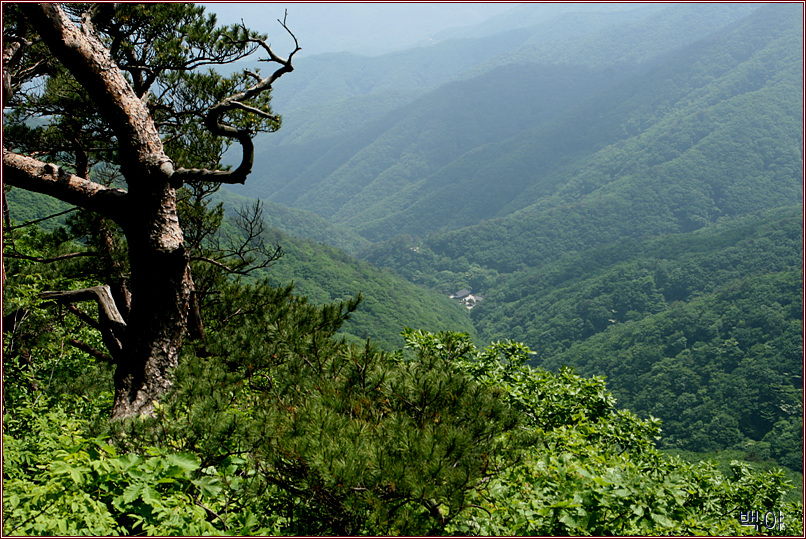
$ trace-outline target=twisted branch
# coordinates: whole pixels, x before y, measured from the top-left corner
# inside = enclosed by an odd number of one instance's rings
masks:
[[[224,99],[209,109],[204,119],[204,125],[211,134],[237,140],[242,147],[243,155],[241,163],[236,169],[227,171],[192,168],[178,168],[171,177],[177,186],[184,182],[205,181],[233,184],[243,184],[250,173],[254,162],[254,146],[252,140],[252,133],[247,129],[241,129],[223,122],[222,118],[228,112],[238,109],[254,114],[260,117],[276,121],[278,118],[262,110],[247,104],[247,101],[270,89],[273,83],[284,74],[293,71],[292,58],[301,49],[295,36],[287,26],[285,20],[278,21],[294,40],[295,48],[286,59],[279,57],[263,39],[247,38],[236,43],[250,43],[262,48],[270,57],[259,61],[278,63],[280,67],[267,77],[263,78],[253,72],[246,72],[258,81],[254,85],[241,92],[235,94]]]

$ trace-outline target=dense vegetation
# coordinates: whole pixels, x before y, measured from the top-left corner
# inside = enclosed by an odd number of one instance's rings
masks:
[[[475,130],[496,131],[499,122],[516,133],[489,144],[478,144],[435,172],[414,171],[408,159],[395,160],[395,167],[409,167],[418,181],[390,196],[372,216],[365,199],[361,212],[344,213],[371,240],[399,234],[362,250],[360,256],[446,295],[466,288],[486,298],[470,313],[481,341],[514,338],[537,350],[532,364],[555,370],[568,364],[586,375],[606,376],[620,404],[646,418],[650,414],[665,420],[663,447],[702,452],[735,449],[751,460],[770,460],[802,473],[802,205],[802,156],[802,26],[787,6],[764,6],[740,20],[723,19],[715,12],[699,12],[723,29],[654,58],[647,52],[658,49],[641,24],[669,29],[687,13],[681,6],[622,22],[619,28],[646,46],[629,48],[610,27],[575,40],[536,42],[507,56],[519,69],[490,62],[418,99],[401,114],[389,114],[397,127],[422,110],[417,130],[388,129],[382,136],[399,135],[383,148],[394,149],[421,138],[471,141],[476,132],[467,122],[458,138],[432,104],[460,102],[466,97],[492,113]],[[555,119],[532,116],[536,103],[556,98],[536,76],[535,101],[520,105],[528,129],[519,130],[505,112],[518,101],[518,88],[550,63],[556,85],[566,82],[559,71],[594,74],[590,58],[599,58],[601,87],[595,96],[577,101],[568,92],[566,109],[554,102]],[[336,173],[346,178],[360,178],[358,166],[384,154],[365,148]],[[484,89],[491,78],[502,81],[501,102],[484,101]],[[448,156],[455,149],[430,146],[428,155]]]
[[[363,299],[360,307],[345,324],[340,334],[355,342],[362,342],[371,336],[374,343],[388,351],[404,345],[400,332],[408,326],[437,331],[450,329],[469,333],[475,337],[475,330],[467,310],[449,299],[446,295],[415,284],[397,274],[376,267],[328,244],[342,241],[350,245],[351,235],[336,228],[320,227],[320,243],[294,236],[321,224],[321,218],[309,213],[269,203],[262,208],[267,229],[262,237],[265,243],[282,247],[282,257],[267,268],[257,269],[244,278],[250,281],[263,279],[276,286],[294,285],[295,293],[306,297],[315,304],[323,305],[361,295]],[[21,223],[57,213],[70,205],[52,203],[50,197],[13,189],[6,195],[16,217],[19,213]],[[212,197],[221,201],[222,208],[235,209],[250,201],[225,192]],[[18,230],[15,245],[33,248],[42,240],[40,233],[22,234]],[[53,230],[72,218],[70,213],[37,223],[44,230]],[[228,234],[237,235],[237,230],[225,220]],[[62,232],[61,239],[65,241],[70,235]],[[68,252],[69,243],[60,248]],[[282,225],[282,230],[273,226]]]
[[[110,425],[111,378],[108,366],[64,344],[71,338],[93,333],[39,300],[36,292],[55,283],[28,261],[15,264],[7,293],[12,307],[33,308],[6,333],[4,383],[4,534],[381,534],[696,534],[736,535],[753,531],[738,522],[739,513],[751,510],[784,515],[784,533],[802,526],[801,506],[782,501],[788,487],[780,471],[756,472],[736,461],[726,476],[709,464],[692,464],[663,455],[653,446],[660,433],[658,419],[643,420],[616,407],[601,378],[582,379],[567,368],[554,373],[525,365],[532,352],[518,343],[503,340],[479,351],[465,334],[405,330],[406,349],[385,354],[369,342],[359,347],[336,339],[335,332],[357,307],[355,300],[317,307],[280,286],[230,284],[221,289],[220,301],[210,307],[207,339],[186,344],[173,389],[155,408],[155,414]]]
[[[3,301],[3,535],[587,535],[797,535],[802,532],[803,384],[802,27],[797,6],[740,4],[613,6],[524,5],[469,36],[373,59],[333,54],[300,62],[299,72],[273,90],[272,103],[287,114],[281,131],[257,140],[257,166],[243,189],[179,190],[179,220],[203,256],[243,240],[237,211],[249,195],[265,199],[255,240],[282,247],[283,256],[270,265],[226,277],[220,265],[191,262],[205,332],[186,336],[172,387],[148,415],[111,422],[114,367],[103,360],[104,337],[91,324],[96,307],[68,308],[41,298],[42,291],[92,287],[126,273],[124,240],[85,212],[73,212],[33,225],[17,226],[70,207],[18,189],[7,191]],[[447,297],[462,288],[484,296],[471,311]],[[82,256],[111,237],[115,258]],[[749,511],[759,512],[760,526],[741,526]],[[72,253],[80,255],[41,265],[38,261]],[[763,526],[769,515],[785,526]]]
[[[692,233],[639,243],[629,242],[590,251],[514,277],[491,290],[486,302],[473,311],[481,336],[494,339],[506,332],[539,351],[533,363],[553,370],[567,364],[587,375],[604,375],[621,405],[645,417],[648,413],[664,420],[663,445],[701,451],[739,447],[757,458],[775,458],[778,462],[802,473],[802,281],[802,206],[787,210],[776,211]]]
[[[282,259],[265,271],[255,272],[254,277],[262,277],[275,286],[281,286],[293,282],[297,293],[303,295],[316,304],[322,305],[360,295],[364,298],[359,308],[344,325],[343,332],[360,341],[372,337],[373,342],[388,350],[404,345],[400,333],[407,325],[439,332],[448,328],[476,335],[472,322],[466,309],[442,294],[413,284],[397,275],[379,269],[366,262],[358,260],[328,245],[295,239],[275,231],[268,236],[283,247],[285,253]]]

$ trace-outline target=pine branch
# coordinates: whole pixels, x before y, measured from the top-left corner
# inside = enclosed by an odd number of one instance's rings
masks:
[[[45,217],[44,217],[30,221],[26,221],[25,223],[19,225],[9,226],[7,228],[8,231],[10,231],[40,223],[41,222],[61,216],[78,210],[78,207],[74,207]]]
[[[52,299],[68,305],[74,302],[91,301],[97,301],[99,314],[97,325],[101,332],[105,345],[114,358],[124,349],[123,342],[127,329],[127,325],[120,313],[111,294],[110,286],[105,285],[70,291],[47,291],[40,294],[41,299]]]
[[[243,154],[240,165],[234,170],[216,170],[192,168],[180,168],[173,173],[174,185],[180,185],[185,182],[210,181],[231,184],[243,184],[250,173],[254,162],[254,145],[252,141],[252,133],[246,129],[240,129],[222,122],[222,118],[227,112],[238,109],[243,110],[263,118],[274,120],[279,118],[245,103],[249,100],[271,89],[271,85],[284,74],[293,71],[292,58],[301,49],[295,36],[287,26],[285,20],[278,21],[294,40],[295,48],[286,59],[278,56],[264,40],[253,38],[238,40],[228,38],[232,44],[253,44],[267,52],[270,58],[259,60],[280,64],[279,68],[265,79],[252,72],[248,75],[258,80],[255,84],[243,91],[227,97],[209,109],[204,120],[205,127],[212,135],[235,139],[241,145]]]
[[[59,166],[15,153],[3,148],[3,182],[9,185],[48,195],[68,203],[88,209],[115,220],[120,220],[125,213],[124,208],[129,193],[121,189],[111,188],[70,173]]]
[[[83,351],[101,361],[108,363],[115,363],[112,357],[102,351],[95,348],[87,344],[82,342],[75,339],[69,339],[68,342],[70,345],[82,351]]]

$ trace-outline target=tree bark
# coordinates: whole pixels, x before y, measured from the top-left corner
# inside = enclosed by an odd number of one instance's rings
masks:
[[[177,365],[183,334],[188,328],[189,309],[194,306],[191,331],[200,336],[204,334],[194,301],[188,252],[177,214],[176,188],[190,181],[213,181],[223,183],[242,183],[251,170],[254,150],[249,130],[224,124],[225,115],[235,110],[244,111],[268,121],[277,119],[247,102],[270,88],[275,79],[292,70],[291,59],[299,49],[298,43],[288,59],[279,58],[264,41],[247,36],[242,43],[251,43],[264,50],[279,68],[265,79],[254,74],[257,83],[211,106],[203,124],[213,135],[234,138],[245,149],[241,165],[231,171],[200,169],[176,169],[164,150],[160,134],[145,101],[138,95],[95,31],[95,26],[114,15],[114,7],[91,7],[76,25],[57,3],[19,3],[20,10],[55,59],[63,65],[86,92],[98,113],[114,134],[115,158],[128,189],[111,188],[89,180],[89,161],[76,140],[77,165],[76,174],[40,160],[16,153],[14,148],[3,148],[3,180],[10,185],[45,194],[97,213],[119,225],[127,241],[131,275],[126,282],[129,293],[109,294],[109,287],[50,294],[52,299],[66,302],[90,300],[99,301],[99,321],[109,353],[116,366],[113,418],[124,418],[151,412],[154,402],[171,386],[171,372]],[[3,60],[4,105],[10,102],[12,88],[19,87],[25,76],[14,80],[11,71],[30,42],[21,39],[4,43]],[[147,87],[142,92],[145,100]]]
[[[101,42],[91,34],[91,27],[80,30],[56,4],[22,4],[29,19],[52,53],[87,91],[104,117],[108,120],[118,141],[121,171],[127,182],[128,190],[112,189],[72,174],[52,165],[3,149],[4,179],[12,185],[46,194],[102,214],[120,225],[128,242],[131,271],[131,303],[127,318],[114,335],[120,346],[106,342],[116,364],[113,418],[122,418],[150,413],[153,404],[170,386],[170,373],[177,366],[179,349],[186,324],[191,286],[188,257],[177,215],[175,190],[171,183],[173,164],[163,150],[161,139],[147,108],[134,91]],[[102,303],[114,301],[107,292]],[[127,312],[125,306],[115,312]]]

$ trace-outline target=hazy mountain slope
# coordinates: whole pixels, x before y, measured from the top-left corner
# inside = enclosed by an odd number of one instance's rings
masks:
[[[423,97],[371,123],[362,129],[331,141],[312,141],[306,144],[276,148],[276,164],[256,170],[256,175],[241,191],[256,197],[268,189],[267,198],[284,204],[304,208],[335,220],[364,219],[359,215],[372,204],[379,203],[381,214],[397,204],[386,203],[386,199],[433,171],[481,145],[506,138],[551,118],[591,95],[597,87],[614,77],[599,71],[559,67],[524,66],[506,66],[469,82],[447,84]]]
[[[424,98],[389,115],[383,132],[325,179],[316,184],[315,190],[303,193],[292,204],[308,208],[335,221],[352,225],[369,220],[365,212],[385,214],[401,206],[394,199],[394,194],[477,147],[509,137],[548,120],[592,94],[592,89],[609,78],[597,71],[556,68],[505,66],[467,83],[447,84]]]
[[[644,237],[648,235],[693,230],[723,215],[735,215],[797,202],[802,199],[802,32],[799,20],[791,18],[791,6],[767,6],[726,35],[701,43],[665,60],[651,72],[607,91],[578,110],[557,120],[556,129],[535,131],[532,139],[515,140],[509,153],[502,144],[475,159],[491,170],[518,167],[519,180],[526,188],[511,199],[510,209],[531,205],[506,217],[431,240],[429,246],[448,257],[468,256],[478,263],[509,272],[520,264],[532,266],[565,252],[616,240],[626,236]],[[434,197],[422,199],[421,207],[389,218],[375,228],[415,233],[419,222],[413,215],[434,215]],[[469,188],[467,177],[461,191],[469,203],[487,200]],[[445,211],[429,225],[451,226]],[[482,170],[476,183],[484,187],[486,178]],[[443,182],[449,189],[452,182],[447,177]]]
[[[306,239],[332,246],[351,254],[355,253],[369,246],[369,241],[347,228],[332,224],[317,215],[307,211],[288,207],[271,201],[261,201],[263,209],[264,222],[267,227],[276,229],[286,235],[301,239]],[[212,196],[215,203],[220,202],[224,204],[226,214],[230,216],[240,209],[254,204],[256,200],[236,194],[222,188]]]
[[[523,43],[528,37],[528,32],[513,32],[484,40],[463,40],[372,58],[341,54],[316,56],[302,61],[285,85],[277,85],[272,94],[273,109],[283,116],[283,125],[279,132],[255,138],[256,154],[253,172],[247,185],[227,187],[234,192],[254,198],[266,198],[289,205],[294,204],[297,197],[315,188],[318,182],[326,178],[381,135],[395,117],[393,112],[408,105],[424,94],[442,85],[469,67]]]
[[[508,56],[504,56],[499,60],[520,62],[529,61],[596,66],[630,63],[642,63],[706,37],[719,30],[749,15],[764,4],[682,3],[646,5],[621,5],[626,11],[607,10],[607,5],[590,4],[580,12],[563,13],[550,23],[575,28],[588,28],[590,31],[559,34],[553,39],[546,39],[547,31],[535,32],[532,38]]]
[[[284,34],[277,21],[284,19],[295,35],[299,37],[302,50],[298,56],[303,58],[310,54],[319,54],[331,52],[348,52],[369,56],[374,56],[413,47],[448,29],[462,28],[477,24],[495,15],[512,9],[516,4],[495,2],[451,3],[324,2],[293,2],[289,3],[269,2],[215,2],[201,4],[216,14],[219,22],[226,25],[239,24],[245,20],[252,29],[268,33],[277,52],[289,50],[293,45],[291,37]]]
[[[273,90],[272,97],[276,107],[287,112],[308,109],[324,103],[334,104],[353,97],[392,92],[404,92],[414,97],[449,81],[465,70],[489,59],[519,47],[531,37],[531,30],[518,30],[483,38],[471,37],[437,43],[433,45],[413,48],[376,57],[368,57],[345,53],[334,53],[303,58],[296,63],[294,75]],[[293,127],[277,138],[281,140],[296,129],[307,129],[306,125],[296,122]]]
[[[485,73],[501,95],[497,108],[524,109],[522,124],[528,124],[536,101],[553,98],[540,91],[530,95],[521,91],[516,101],[508,92],[509,78],[497,81],[495,69],[513,60],[511,53],[532,42],[557,43],[560,35],[595,35],[604,28],[619,28],[626,24],[636,25],[643,32],[626,45],[637,50],[669,51],[676,45],[662,39],[650,46],[654,29],[674,27],[693,7],[670,5],[659,11],[665,16],[648,17],[659,10],[653,6],[604,14],[586,12],[583,6],[576,6],[583,13],[561,13],[553,17],[544,17],[541,24],[481,38],[443,41],[433,45],[376,58],[331,55],[311,58],[297,69],[292,80],[274,90],[275,109],[285,116],[281,132],[259,139],[255,172],[247,185],[236,192],[308,209],[326,216],[338,214],[338,220],[368,221],[411,200],[411,195],[386,203],[382,200],[435,171],[451,159],[461,156],[474,143],[479,145],[509,137],[514,131],[508,124],[511,114],[499,119],[489,105],[492,96],[483,93],[476,100],[477,86]],[[700,6],[704,17],[687,24],[678,34],[688,41],[702,37],[749,8]],[[593,71],[601,73],[601,67],[611,67],[606,73],[611,82],[626,75],[625,62],[612,43],[598,44],[588,39],[566,63],[585,64],[590,56],[601,51],[617,51]],[[467,105],[453,113],[416,116],[439,108],[446,88],[426,92],[463,73],[475,73],[473,81],[463,74],[464,92],[454,83],[453,90]],[[441,156],[434,162],[420,158],[416,141],[405,152],[397,153],[397,146],[419,140],[432,152]],[[452,145],[457,139],[447,120],[457,126],[469,126],[473,130],[458,148]],[[578,97],[586,91],[602,90],[602,76],[587,80],[588,88],[575,88]],[[537,67],[524,68],[524,76],[517,84],[538,87],[547,83],[539,78],[524,82],[528,71],[537,76]],[[378,203],[371,216],[360,216],[354,213],[376,199]],[[541,53],[540,62],[557,65],[557,59]],[[475,133],[482,123],[488,132],[479,138]],[[342,209],[333,197],[353,203]],[[549,6],[533,5],[529,9],[540,10]],[[561,85],[557,86],[562,95],[568,91]],[[582,86],[586,81],[579,79],[574,82]],[[530,52],[525,58],[534,62]],[[725,11],[714,15],[711,10]]]
[[[547,3],[527,3],[516,6],[502,13],[495,15],[476,25],[445,30],[434,37],[438,39],[477,37],[494,35],[515,29],[530,28],[535,39],[540,39],[539,35],[544,35],[546,40],[554,40],[570,31],[586,25],[583,21],[589,21],[593,24],[609,25],[615,21],[638,20],[665,8],[664,4],[650,3]],[[564,26],[561,21],[575,19],[571,28]],[[555,33],[552,31],[559,28],[563,31]]]
[[[312,303],[321,304],[347,299],[361,293],[364,301],[342,329],[342,333],[354,340],[364,340],[371,336],[373,342],[387,349],[399,348],[404,344],[400,334],[406,326],[433,331],[454,330],[475,334],[467,309],[445,296],[413,284],[389,271],[378,269],[367,262],[358,260],[335,248],[322,244],[290,237],[274,229],[267,233],[267,239],[282,246],[285,254],[273,265],[252,277],[266,279],[274,285],[287,285],[293,281],[297,295],[306,296]]]

